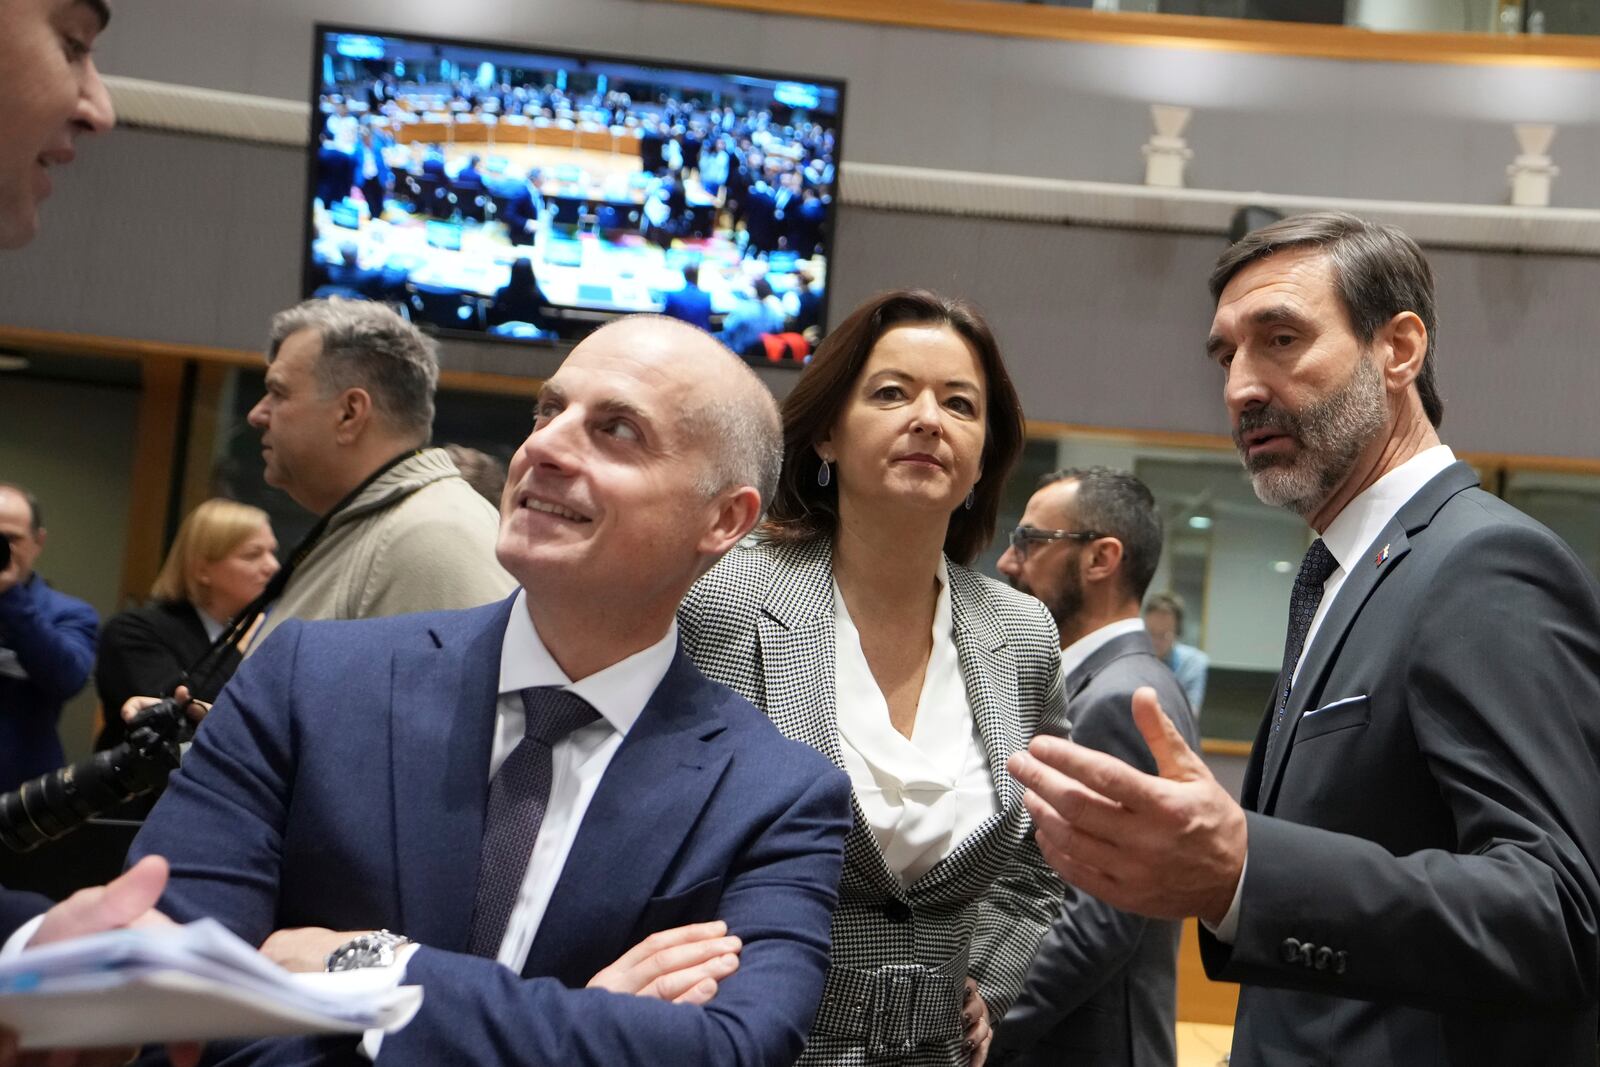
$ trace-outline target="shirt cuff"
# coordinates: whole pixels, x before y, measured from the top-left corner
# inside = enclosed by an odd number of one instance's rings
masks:
[[[390,989],[396,988],[403,983],[409,961],[420,946],[414,943],[403,946],[397,951],[394,963],[383,969],[392,980],[389,985]],[[375,1062],[380,1052],[385,1032],[380,1027],[364,1031],[359,1047],[361,1054],[370,1061]]]
[[[1246,855],[1239,880],[1229,908],[1222,920],[1214,926],[1210,923],[1202,921],[1203,925],[1221,942],[1230,946],[1236,941],[1241,908],[1243,885],[1248,868],[1248,855]]]
[[[7,962],[16,957],[25,949],[44,921],[44,914],[40,914],[27,922],[20,927],[8,938],[0,949],[0,962]]]

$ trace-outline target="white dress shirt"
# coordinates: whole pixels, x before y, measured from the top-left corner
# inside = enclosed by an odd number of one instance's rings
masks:
[[[1144,631],[1146,625],[1141,617],[1137,616],[1108,624],[1097,629],[1060,650],[1063,679],[1067,678],[1103,646],[1113,640],[1124,635]]]
[[[1366,558],[1364,554],[1402,507],[1426,485],[1457,460],[1448,446],[1439,445],[1424,450],[1380,478],[1350,502],[1323,531],[1322,540],[1339,567],[1325,580],[1322,597],[1303,644],[1301,658],[1295,664],[1292,679],[1297,681],[1305,650],[1310,649],[1325,617],[1349,573]],[[1231,945],[1237,935],[1245,875],[1249,866],[1247,857],[1230,908],[1221,922],[1214,928],[1207,926],[1220,941]]]
[[[851,779],[859,806],[891,871],[907,886],[949,854],[964,838],[999,810],[998,800],[961,671],[954,637],[947,571],[941,559],[932,634],[932,649],[923,680],[912,737],[907,738],[893,727],[887,702],[871,671],[843,597],[835,583],[837,716],[844,766]]]
[[[527,611],[525,590],[518,590],[503,640],[494,737],[487,774],[490,780],[524,735],[526,713],[519,691],[532,686],[561,686],[586,700],[601,716],[600,720],[572,732],[552,746],[552,781],[546,810],[530,856],[528,868],[496,957],[499,963],[520,974],[586,812],[607,767],[671,665],[676,653],[678,632],[675,620],[661,641],[574,684],[549,654]],[[369,1059],[377,1060],[384,1032],[376,1029],[365,1033],[360,1048]],[[416,946],[404,946],[391,969],[395,985],[400,985]]]
[[[212,618],[210,615],[196,606],[194,609],[209,642],[215,642],[226,628],[227,624]]]
[[[552,746],[552,783],[546,810],[531,854],[527,872],[497,957],[502,964],[520,973],[581,824],[606,769],[675,658],[678,634],[675,621],[661,641],[574,684],[547,651],[527,612],[525,591],[517,592],[503,644],[494,741],[487,773],[490,780],[525,734],[525,711],[519,691],[534,686],[560,686],[583,698],[600,714],[601,720],[574,731]]]

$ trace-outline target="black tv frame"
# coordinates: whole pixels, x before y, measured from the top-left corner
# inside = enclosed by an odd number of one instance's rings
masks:
[[[320,110],[322,61],[327,36],[341,34],[376,37],[398,37],[421,43],[509,52],[522,51],[572,59],[575,65],[593,61],[724,76],[741,76],[773,81],[790,81],[835,89],[839,104],[834,126],[835,160],[835,195],[823,228],[827,257],[827,284],[822,294],[821,323],[824,334],[830,328],[835,272],[835,242],[844,149],[844,132],[848,83],[843,79],[774,70],[752,70],[720,65],[617,53],[607,53],[534,44],[518,40],[491,41],[475,38],[462,38],[396,29],[385,29],[319,21],[313,24],[311,69],[307,97],[309,106],[308,135],[305,164],[306,181],[302,191],[303,213],[301,299],[309,298],[314,290],[315,192],[317,177],[317,144],[323,120]],[[432,336],[523,347],[568,348],[569,342],[551,339],[522,339],[477,331],[441,329],[426,323],[418,326]],[[618,312],[605,321],[612,321],[634,313]],[[784,364],[775,366],[802,368],[802,364]]]

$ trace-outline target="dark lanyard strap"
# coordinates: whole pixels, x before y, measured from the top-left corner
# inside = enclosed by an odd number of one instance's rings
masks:
[[[404,462],[422,453],[423,449],[419,448],[397,455],[378,468],[342,498],[335,506],[322,516],[288,556],[284,564],[268,583],[263,592],[233,618],[201,657],[184,674],[180,684],[189,684],[192,696],[202,683],[206,683],[227,658],[227,650],[239,642],[268,607],[281,596],[291,578],[326,533],[333,520],[350,507],[360,495],[383,476]]]

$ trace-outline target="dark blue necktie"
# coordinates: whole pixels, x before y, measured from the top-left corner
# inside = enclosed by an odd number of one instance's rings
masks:
[[[480,855],[480,865],[468,946],[469,953],[495,959],[528,870],[529,859],[547,807],[552,781],[552,748],[555,743],[599,718],[594,708],[575,694],[556,687],[533,687],[520,691],[526,713],[524,738],[505,759],[490,783]]]
[[[1321,538],[1314,541],[1306,552],[1292,590],[1280,688],[1274,718],[1269,735],[1263,767],[1268,766],[1282,729],[1297,666],[1301,657],[1307,635],[1322,599],[1325,582],[1339,566]]]

